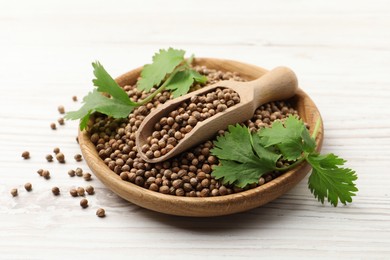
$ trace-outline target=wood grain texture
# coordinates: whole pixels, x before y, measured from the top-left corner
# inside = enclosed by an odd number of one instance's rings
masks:
[[[303,1],[208,1],[204,0],[163,2],[156,0],[133,2],[122,0],[111,2],[91,0],[79,1],[10,1],[0,0],[0,174],[0,259],[68,259],[75,256],[90,259],[197,259],[201,258],[248,259],[268,258],[283,259],[388,259],[390,252],[390,176],[390,106],[389,70],[390,64],[390,6],[386,0]],[[81,104],[70,99],[75,94],[81,99],[92,88],[92,61],[99,60],[113,76],[120,75],[132,68],[150,62],[153,52],[170,46],[185,49],[189,55],[237,60],[270,69],[281,64],[291,67],[297,74],[300,86],[313,100],[321,112],[325,135],[322,152],[333,152],[348,160],[347,165],[357,171],[359,192],[351,205],[336,208],[318,203],[307,188],[307,177],[279,198],[261,207],[242,213],[216,218],[189,218],[169,216],[143,209],[122,199],[106,188],[95,176],[90,183],[67,176],[67,170],[80,167],[89,172],[86,162],[75,162],[72,157],[81,150],[75,140],[77,133],[77,122],[67,122],[56,131],[50,130],[49,123],[58,119],[57,106],[61,104],[68,110],[77,109]],[[97,194],[87,197],[90,205],[87,209],[80,209],[79,200],[68,195],[69,188],[93,184]],[[47,163],[43,157],[58,145],[66,156],[67,164]],[[34,173],[39,168],[48,168],[53,176],[48,182]],[[107,217],[101,220],[94,215],[98,206],[106,209]],[[55,184],[62,190],[59,197],[53,197],[50,190]],[[20,156],[23,150],[31,151],[31,159],[24,162]],[[25,182],[32,182],[33,189],[29,194],[22,189]],[[19,187],[19,196],[13,199],[9,193],[12,187]]]

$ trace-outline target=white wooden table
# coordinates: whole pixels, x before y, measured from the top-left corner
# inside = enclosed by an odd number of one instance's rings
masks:
[[[390,107],[390,4],[386,1],[226,1],[98,1],[94,0],[82,1],[16,1],[0,0],[0,259],[69,259],[73,257],[85,259],[180,259],[259,258],[390,259]],[[68,195],[69,187],[86,186],[82,178],[69,178],[66,170],[78,167],[88,170],[85,162],[77,163],[71,158],[80,151],[75,139],[77,132],[76,122],[68,122],[54,131],[48,125],[58,118],[57,105],[64,105],[68,111],[80,106],[70,99],[74,94],[80,98],[91,89],[92,69],[91,62],[97,59],[115,76],[149,62],[154,51],[171,46],[184,49],[199,56],[235,59],[269,68],[285,64],[296,71],[302,88],[313,98],[322,113],[325,126],[324,152],[333,152],[348,160],[347,166],[357,170],[359,191],[352,204],[335,208],[316,201],[307,188],[306,179],[282,197],[260,208],[240,214],[216,218],[182,218],[159,214],[138,207],[119,198],[95,178],[91,183],[96,189],[96,195],[88,197],[90,205],[87,209],[80,209],[79,200]],[[47,163],[44,158],[56,145],[63,150],[68,159],[67,164]],[[53,177],[45,181],[35,171],[40,168],[49,168]],[[107,217],[102,219],[94,216],[98,206],[106,209]],[[23,160],[19,154],[28,149],[32,155],[31,160]],[[59,186],[63,194],[55,198],[49,189]],[[9,194],[12,187],[19,187],[19,196],[14,198]],[[22,186],[27,182],[32,182],[33,190],[27,193]]]

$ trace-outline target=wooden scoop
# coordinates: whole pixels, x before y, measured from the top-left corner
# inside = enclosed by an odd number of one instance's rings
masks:
[[[186,150],[215,136],[218,131],[226,129],[228,125],[239,123],[250,119],[253,115],[256,109],[263,104],[273,101],[287,99],[295,95],[297,88],[297,79],[295,74],[291,69],[284,67],[277,67],[255,80],[248,82],[239,82],[227,80],[219,82],[210,86],[203,88],[167,102],[151,112],[142,122],[136,134],[136,143],[138,152],[143,160],[152,163],[162,162]],[[149,159],[142,151],[142,146],[147,144],[147,138],[153,134],[154,126],[161,118],[166,116],[183,102],[187,101],[193,96],[205,94],[218,88],[228,88],[237,92],[240,98],[240,102],[222,112],[216,114],[203,121],[197,123],[195,127],[181,139],[173,149],[161,157]]]

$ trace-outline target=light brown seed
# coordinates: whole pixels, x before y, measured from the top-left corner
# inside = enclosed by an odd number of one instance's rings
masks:
[[[65,123],[64,118],[60,117],[59,119],[58,117],[57,123],[58,121],[59,125],[64,125]]]
[[[103,208],[99,208],[96,212],[96,215],[101,218],[105,217],[105,210]]]
[[[43,169],[40,169],[36,172],[41,176],[42,176],[43,172]]]
[[[74,159],[78,162],[82,161],[82,155],[80,154],[76,154],[75,156],[74,154]]]
[[[60,114],[64,114],[65,113],[65,109],[64,106],[60,105],[59,107],[58,105],[58,111]]]
[[[53,149],[53,151],[56,155],[57,154],[60,152],[60,148],[56,147]]]
[[[83,175],[83,170],[80,168],[76,168],[75,173],[78,177],[84,176]]]
[[[24,187],[26,190],[27,191],[31,191],[32,189],[32,184],[30,183],[26,183],[24,186]]]
[[[53,189],[51,190],[54,195],[57,196],[60,194],[60,189],[59,188],[55,186],[56,187],[51,188]]]
[[[91,181],[92,179],[91,174],[89,173],[84,173],[83,176],[84,180],[87,181]]]
[[[18,190],[15,188],[13,188],[13,190],[12,188],[10,192],[13,197],[19,196],[18,195]]]
[[[55,123],[51,123],[50,126],[52,130],[56,130],[56,124]]]
[[[68,175],[71,177],[74,177],[75,175],[75,171],[72,169],[68,171]]]
[[[45,157],[48,162],[52,162],[53,160],[53,156],[51,154],[47,154],[49,155],[45,155],[47,156]]]
[[[71,190],[70,188],[70,192],[69,190],[71,196],[75,197],[79,196],[78,195],[77,189],[73,188]]]
[[[47,170],[43,170],[42,174],[42,178],[43,177],[46,179],[50,179],[50,172]]]
[[[58,162],[63,163],[65,163],[65,157],[63,153],[59,152],[60,153],[56,154],[56,158]]]
[[[85,189],[83,187],[79,187],[78,186],[77,191],[78,196],[84,196],[85,194]]]
[[[78,100],[77,96],[73,96],[72,99],[74,102],[77,102]]]
[[[83,208],[87,208],[88,206],[88,200],[84,198],[80,200],[80,206]]]
[[[94,193],[94,187],[90,185],[88,185],[85,189],[85,190],[89,195],[93,195]]]
[[[29,151],[24,151],[21,156],[25,159],[29,159],[30,158],[30,154]]]

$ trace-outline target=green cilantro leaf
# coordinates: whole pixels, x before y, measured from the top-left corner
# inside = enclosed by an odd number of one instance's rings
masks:
[[[211,151],[211,153],[220,159],[220,165],[214,167],[212,174],[217,179],[223,178],[223,183],[228,184],[234,184],[242,188],[249,184],[256,183],[262,175],[275,169],[276,162],[280,156],[262,147],[257,146],[255,147],[251,146],[253,142],[252,137],[257,138],[259,137],[252,136],[248,128],[241,126],[238,124],[235,126],[228,126],[228,132],[223,136],[219,136],[214,143],[214,147]]]
[[[275,145],[281,152],[283,156],[286,160],[293,161],[297,159],[301,156],[304,151],[312,152],[314,147],[315,147],[315,143],[310,136],[308,131],[301,120],[298,119],[294,116],[289,116],[284,123],[280,121],[274,122],[270,128],[264,128],[259,131],[259,135],[261,138],[261,142],[263,146],[268,147]]]
[[[214,143],[214,147],[210,152],[219,158],[220,164],[213,168],[212,175],[217,179],[223,179],[223,184],[235,185],[239,187],[244,187],[249,184],[257,183],[261,175],[274,170],[281,171],[287,171],[306,161],[312,166],[312,172],[308,181],[308,186],[310,190],[317,199],[323,203],[327,199],[332,205],[337,206],[339,201],[344,204],[348,202],[352,202],[352,198],[358,190],[354,182],[357,178],[356,172],[348,168],[343,168],[338,166],[343,166],[346,161],[333,154],[319,155],[316,151],[316,146],[315,137],[322,121],[318,120],[312,137],[303,122],[296,117],[290,115],[283,124],[281,121],[274,122],[270,128],[262,129],[254,134],[250,134],[249,128],[238,125],[234,126],[229,126],[227,131],[224,136],[218,137]],[[276,167],[276,162],[281,158],[293,162],[288,166]]]
[[[201,75],[197,72],[191,69],[187,69],[187,70],[180,71],[176,73],[173,77],[168,83],[165,88],[172,91],[173,97],[176,98],[183,95],[187,93],[194,82],[195,81],[199,82],[200,83],[204,83],[207,81],[207,77]]]
[[[225,160],[221,160],[220,165],[213,167],[212,175],[217,179],[223,178],[223,184],[233,184],[239,187],[243,188],[249,184],[258,183],[260,177],[264,174],[273,170],[269,168],[262,164],[260,160],[257,162],[252,162],[240,163],[235,161]]]
[[[132,104],[133,105],[127,94],[115,81],[107,72],[101,64],[97,61],[91,64],[93,65],[94,71],[95,79],[93,79],[94,86],[96,86],[98,91],[101,92],[109,93],[113,98],[118,100],[124,103]]]
[[[334,206],[337,206],[339,200],[344,205],[348,202],[352,202],[352,198],[358,190],[354,182],[357,178],[355,171],[348,168],[343,168],[337,167],[343,165],[345,161],[333,154],[324,155],[310,154],[307,158],[308,163],[312,166],[312,172],[309,178],[308,183],[310,190],[316,198],[323,203],[325,198]]]
[[[77,111],[72,111],[67,113],[65,117],[67,119],[81,119],[80,126],[81,131],[86,128],[90,115],[95,112],[99,112],[115,118],[124,118],[136,107],[125,103],[120,100],[104,96],[96,89],[83,98],[83,106]]]
[[[159,85],[165,79],[166,75],[172,73],[177,66],[184,61],[184,57],[185,51],[183,50],[178,50],[171,48],[167,50],[161,50],[154,55],[152,64],[145,65],[141,73],[141,78],[137,84],[137,89],[145,91],[150,91],[154,86]]]

